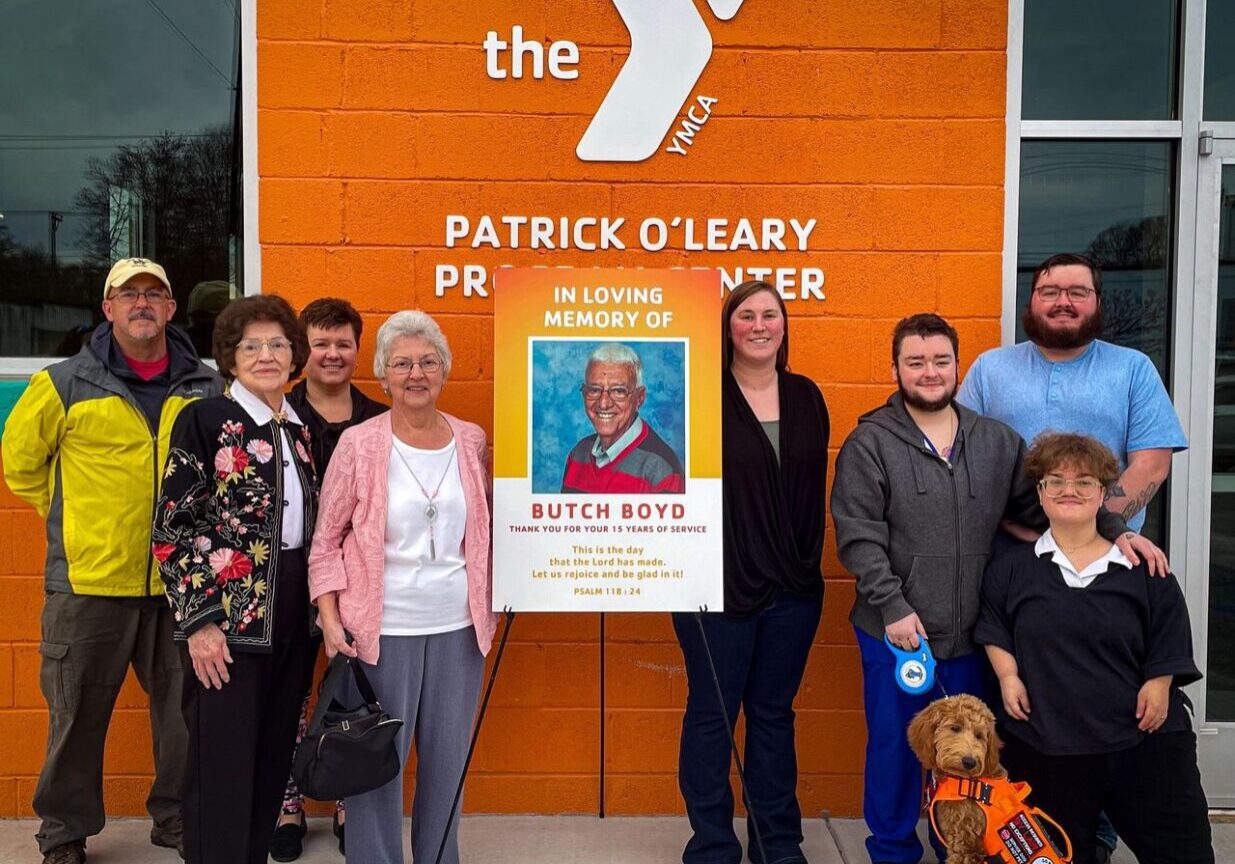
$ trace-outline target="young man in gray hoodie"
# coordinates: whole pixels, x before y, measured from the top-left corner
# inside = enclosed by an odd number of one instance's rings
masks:
[[[884,636],[903,650],[916,649],[925,636],[937,661],[936,676],[948,694],[969,693],[984,697],[985,661],[971,640],[979,609],[981,581],[994,538],[1002,523],[1025,538],[1047,527],[1033,483],[1022,472],[1025,444],[1012,428],[956,404],[958,339],[955,329],[939,316],[923,312],[900,321],[892,334],[893,373],[899,389],[886,404],[862,416],[839,452],[831,501],[840,561],[856,577],[856,596],[851,615],[862,657],[867,728],[864,815],[871,833],[866,842],[870,859],[878,864],[917,864],[924,852],[916,834],[921,802],[922,768],[907,746],[906,730],[911,717],[942,691],[910,697],[895,684],[895,659],[883,642]],[[1121,550],[1136,562],[1138,552],[1157,558],[1161,552],[1136,535],[1118,540]],[[1121,538],[1127,526],[1117,514],[1103,513],[1099,519],[1100,534],[1109,539]]]

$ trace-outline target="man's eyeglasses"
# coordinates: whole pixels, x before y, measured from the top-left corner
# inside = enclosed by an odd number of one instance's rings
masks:
[[[1084,477],[1075,479],[1067,479],[1053,476],[1044,478],[1038,485],[1045,493],[1047,497],[1054,498],[1061,497],[1065,492],[1069,483],[1073,488],[1075,494],[1085,500],[1092,499],[1103,486],[1097,479]]]
[[[167,292],[162,289],[149,289],[142,291],[131,289],[123,289],[112,294],[109,299],[115,301],[117,300],[126,305],[133,305],[140,299],[144,298],[149,306],[161,306],[171,299]]]
[[[386,366],[399,375],[409,375],[413,367],[418,365],[423,373],[427,375],[434,374],[442,368],[442,363],[437,357],[426,357],[415,361],[400,357]]]
[[[1044,302],[1056,302],[1064,292],[1072,303],[1084,303],[1091,295],[1096,293],[1095,289],[1082,286],[1072,286],[1065,288],[1052,285],[1043,285],[1034,290]]]
[[[264,347],[269,349],[271,353],[276,355],[292,353],[292,344],[290,340],[280,337],[267,340],[247,339],[237,342],[236,351],[239,356],[247,358],[253,358],[258,356]]]
[[[618,386],[606,388],[599,385],[591,385],[585,384],[580,387],[580,392],[587,401],[592,402],[600,400],[607,393],[610,399],[617,403],[624,403],[629,399],[633,392],[630,388],[623,386]]]

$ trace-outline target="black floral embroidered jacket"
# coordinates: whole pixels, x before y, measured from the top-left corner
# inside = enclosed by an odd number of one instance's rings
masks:
[[[307,428],[290,421],[257,425],[240,404],[227,395],[194,401],[181,412],[173,429],[153,526],[152,548],[176,622],[175,638],[180,641],[204,625],[218,622],[234,649],[262,652],[271,651],[284,504],[283,485],[286,470],[297,471],[304,493],[304,549],[309,549],[315,517],[317,485]],[[280,424],[289,436],[294,456],[291,466],[285,466],[279,434]],[[310,626],[307,608],[304,622],[291,622],[291,626]]]

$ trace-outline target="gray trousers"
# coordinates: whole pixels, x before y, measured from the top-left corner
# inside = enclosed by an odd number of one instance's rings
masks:
[[[451,802],[464,766],[484,671],[484,658],[477,645],[474,627],[428,636],[381,636],[378,665],[363,667],[384,710],[405,722],[396,741],[400,758],[405,766],[414,734],[418,756],[411,827],[413,859],[416,864],[433,864],[450,811]],[[347,798],[347,861],[356,864],[403,864],[402,843],[403,783],[401,775],[373,792]],[[443,858],[444,864],[459,864],[457,810]],[[353,704],[360,700],[353,687]]]
[[[154,823],[152,834],[172,840],[181,832],[181,796],[187,757],[187,733],[180,711],[182,676],[179,655],[172,638],[173,614],[165,602],[134,603],[114,598],[48,592],[42,613],[41,688],[48,705],[49,725],[46,756],[34,793],[33,808],[43,821],[36,837],[41,851],[97,834],[104,828],[103,781],[104,744],[115,702],[130,664],[149,697],[155,776],[146,804]]]

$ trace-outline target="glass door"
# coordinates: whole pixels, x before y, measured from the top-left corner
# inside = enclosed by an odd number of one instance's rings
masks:
[[[1196,642],[1196,658],[1206,678],[1190,690],[1196,710],[1202,777],[1212,807],[1235,807],[1235,139],[1215,138],[1205,146],[1211,151],[1199,158],[1196,228],[1196,281],[1193,305],[1192,448],[1189,469],[1188,546],[1186,588]]]

